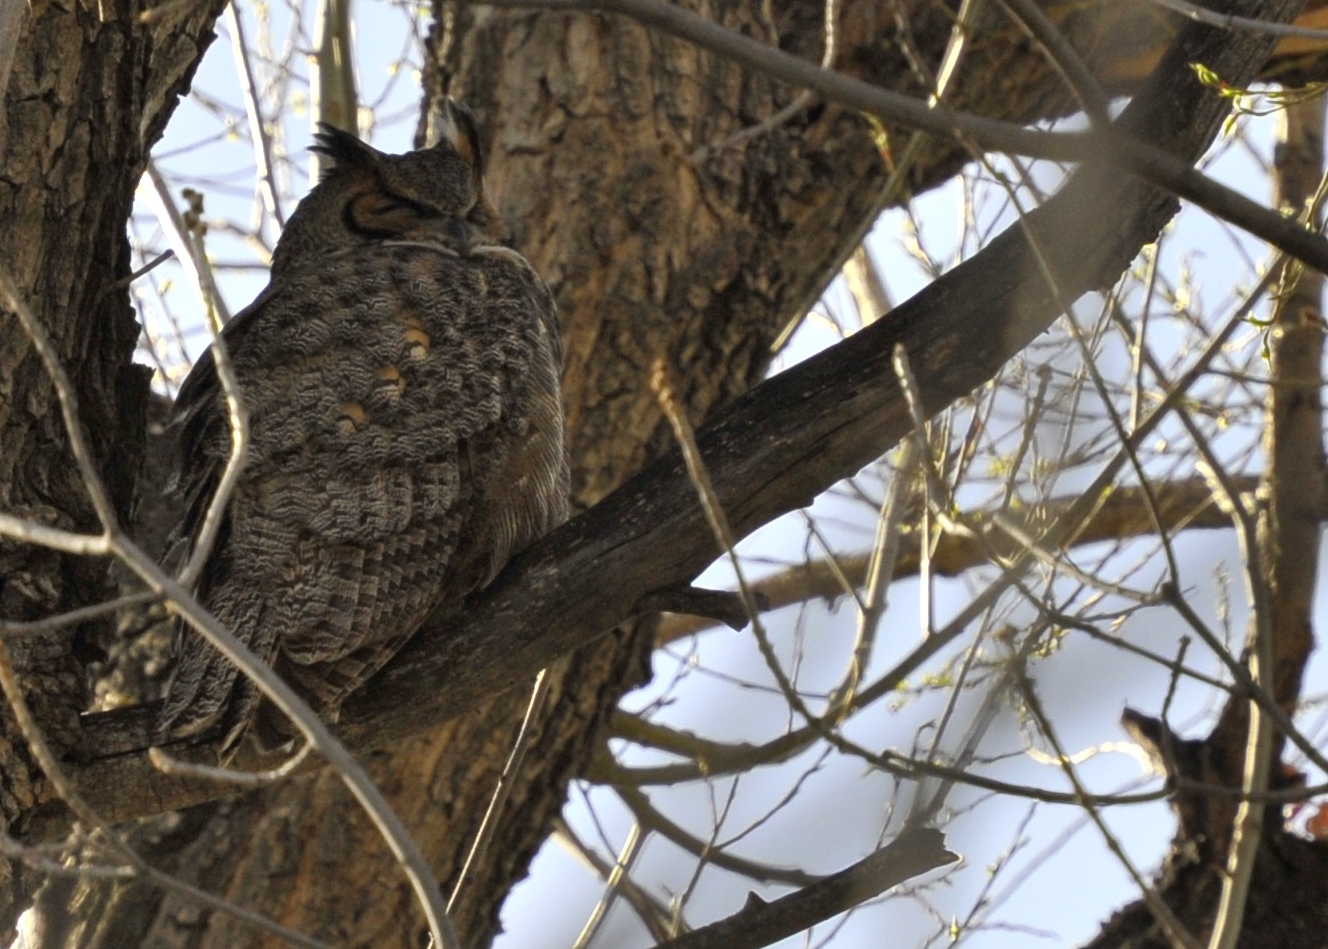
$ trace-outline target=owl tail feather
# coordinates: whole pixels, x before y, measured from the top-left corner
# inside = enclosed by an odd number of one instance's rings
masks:
[[[154,741],[165,742],[198,737],[225,730],[221,753],[222,764],[232,758],[259,699],[258,690],[230,661],[194,630],[185,627],[183,621],[175,633],[174,648],[176,665],[156,727]],[[271,651],[270,644],[253,641],[253,630],[263,631],[261,602],[250,598],[230,597],[231,606],[243,604],[244,609],[213,610],[219,620],[230,629],[250,632],[246,643],[261,656]]]

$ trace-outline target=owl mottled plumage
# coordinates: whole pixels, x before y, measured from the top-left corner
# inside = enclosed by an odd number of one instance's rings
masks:
[[[321,715],[334,717],[343,699],[383,665],[438,605],[458,600],[490,580],[511,555],[566,516],[567,479],[558,380],[561,354],[553,299],[542,281],[518,253],[485,241],[495,220],[483,192],[479,146],[468,111],[451,103],[443,141],[429,149],[391,157],[328,127],[315,147],[335,163],[292,216],[275,252],[269,287],[223,331],[252,435],[247,460],[196,591],[202,603],[285,678]],[[191,629],[176,636],[176,668],[161,719],[162,735],[184,736],[223,729],[226,755],[251,723],[267,745],[292,733],[247,679]],[[231,449],[228,414],[209,351],[186,380],[176,401],[181,450],[179,485],[188,505],[182,536],[193,542]]]

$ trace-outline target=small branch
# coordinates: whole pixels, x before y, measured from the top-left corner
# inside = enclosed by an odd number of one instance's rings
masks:
[[[865,244],[860,243],[844,264],[843,273],[858,311],[861,326],[869,325],[888,314],[892,305],[882,277]]]
[[[93,535],[81,534],[50,527],[22,518],[0,512],[0,535],[7,536],[19,541],[38,545],[72,554],[88,556],[104,556],[110,552],[110,540],[104,535]]]
[[[231,314],[215,282],[211,267],[201,249],[190,236],[189,229],[172,196],[167,181],[150,159],[145,174],[147,184],[146,195],[174,253],[193,285],[199,288],[205,308],[214,307],[222,324],[230,322]]]
[[[633,613],[664,612],[689,616],[717,622],[736,630],[743,630],[749,622],[747,609],[741,596],[731,591],[710,590],[689,585],[650,592],[639,599],[633,609]],[[757,591],[753,591],[754,606],[761,612],[768,611],[771,602]]]
[[[515,775],[519,773],[529,747],[531,726],[543,709],[549,689],[548,669],[540,671],[535,680],[519,730],[504,765],[462,868],[456,879],[447,904],[448,911],[452,913],[469,878],[472,867],[486,852],[511,792]]]
[[[1161,591],[1162,601],[1171,606],[1214,654],[1227,670],[1238,688],[1235,692],[1256,702],[1278,728],[1308,759],[1321,769],[1328,771],[1328,759],[1295,725],[1286,713],[1282,711],[1271,694],[1255,681],[1246,665],[1227,648],[1220,637],[1207,627],[1173,584],[1165,584]]]
[[[1137,886],[1149,910],[1172,944],[1183,949],[1199,949],[1199,944],[1135,866],[1117,838],[1106,824],[1079,777],[1076,769],[1057,737],[1032,684],[1021,665],[1014,670],[1021,686],[1026,708],[1040,731],[1051,746],[1067,779],[1080,799],[1087,815],[1100,832],[1107,846]]]
[[[647,836],[641,832],[641,824],[633,824],[619,853],[605,878],[605,889],[590,914],[573,944],[571,949],[586,949],[600,930],[620,891],[625,880],[630,879],[631,871],[642,852]]]
[[[712,146],[703,146],[695,151],[689,159],[694,163],[711,154],[761,135],[780,126],[803,111],[815,101],[814,95],[805,89],[799,91],[791,102],[761,122],[743,129]],[[835,57],[839,0],[824,0],[823,15],[823,52],[820,64],[822,69],[828,70],[832,68]]]
[[[905,509],[915,470],[919,462],[918,439],[907,439],[900,451],[889,486],[879,512],[874,543],[866,572],[863,595],[858,598],[858,621],[856,625],[854,648],[844,677],[832,692],[828,705],[834,717],[847,712],[865,670],[870,667],[878,637],[880,623],[886,613],[889,589],[895,578],[901,547]],[[919,553],[929,548],[923,544],[918,544],[916,549]]]
[[[663,942],[675,936],[677,932],[670,919],[672,914],[666,905],[626,875],[619,882],[618,891],[631,906],[656,942]],[[602,879],[607,881],[615,866],[602,858],[578,837],[562,816],[554,818],[552,838],[586,865]]]
[[[615,787],[614,791],[618,794],[641,826],[663,837],[689,853],[705,859],[713,865],[747,877],[765,882],[781,882],[796,885],[807,885],[823,879],[800,870],[775,867],[749,860],[709,846],[666,817],[653,806],[644,792],[632,787]]]
[[[1013,797],[1050,804],[1080,806],[1083,799],[1077,794],[1004,781],[929,760],[908,757],[891,752],[874,752],[834,732],[827,741],[843,754],[857,758],[874,768],[903,779],[936,778]],[[685,775],[666,781],[641,781],[637,776],[664,769],[623,768],[614,762],[599,761],[593,778],[618,790],[636,791],[643,784],[666,783],[703,778],[707,775]],[[1096,806],[1124,806],[1152,803],[1167,798],[1168,792],[1164,789],[1144,792],[1094,794],[1087,799]],[[1304,799],[1306,795],[1299,793],[1295,795],[1282,795],[1276,798],[1264,795],[1263,799]],[[1238,797],[1240,792],[1228,790],[1213,792]],[[769,763],[758,759],[757,764]],[[812,737],[825,737],[818,733]]]
[[[672,429],[682,454],[689,480],[695,489],[707,522],[716,541],[724,552],[736,576],[740,595],[759,651],[781,692],[792,708],[810,724],[818,724],[823,720],[811,711],[780,663],[760,618],[760,607],[747,581],[735,548],[736,544],[733,531],[696,442],[695,433],[683,409],[665,363],[660,359],[653,364],[649,382]]]
[[[205,358],[210,360],[210,370],[216,374],[220,383],[227,412],[228,430],[231,442],[225,465],[214,489],[201,523],[190,539],[189,558],[180,570],[177,581],[182,587],[192,589],[205,566],[221,528],[230,499],[237,485],[246,460],[250,439],[249,413],[242,400],[238,382],[216,309],[210,303],[207,307],[207,323],[213,342]]]
[[[838,557],[835,565],[819,560],[795,565],[752,584],[756,595],[767,599],[769,611],[815,599],[831,601],[845,595],[840,576],[841,571],[856,588],[866,583],[870,554],[851,554]],[[1115,487],[1093,511],[1089,520],[1077,534],[1074,546],[1141,536],[1155,529],[1144,490],[1137,486]],[[1200,477],[1152,485],[1163,530],[1231,529],[1231,519],[1218,509],[1205,482]],[[1005,529],[993,530],[990,515],[980,512],[968,515],[965,520],[978,533],[985,535],[990,548],[975,536],[941,533],[935,540],[930,563],[933,574],[952,578],[987,561],[991,547],[1003,555],[1012,555],[1018,548]],[[1056,498],[1022,510],[1019,524],[1029,529],[1061,519],[1080,497]],[[655,637],[661,645],[714,628],[714,622],[685,616],[670,616],[663,619]],[[919,566],[918,535],[909,531],[900,536],[901,547],[894,571],[895,578],[915,576]],[[1254,490],[1258,483],[1253,475],[1236,479],[1242,491]]]
[[[1242,16],[1220,13],[1186,0],[1149,0],[1155,5],[1180,14],[1192,20],[1227,30],[1243,30],[1273,36],[1324,41],[1328,39],[1328,30],[1297,26],[1293,24],[1274,23]]]
[[[1093,74],[1059,28],[1035,0],[1000,0],[1017,21],[1026,28],[1043,50],[1055,70],[1059,72],[1079,101],[1087,116],[1095,127],[1104,127],[1110,123],[1109,98]]]
[[[151,591],[144,591],[63,613],[43,619],[23,622],[17,621],[0,620],[0,638],[38,634],[68,626],[76,625],[125,610],[148,606],[161,602],[161,595]]]
[[[280,204],[271,154],[271,140],[261,112],[260,95],[254,75],[248,49],[236,4],[234,0],[226,5],[225,14],[227,28],[231,35],[232,49],[246,112],[255,159],[258,186],[263,203],[280,228],[284,228],[286,220]]]
[[[310,59],[310,84],[313,100],[310,118],[314,127],[320,122],[359,135],[358,97],[354,77],[350,7],[352,0],[319,0],[315,24],[317,43],[315,53]],[[325,158],[316,151],[311,153],[311,182],[319,181]]]
[[[108,294],[112,292],[125,289],[135,282],[175,256],[175,251],[169,249],[155,256],[155,257],[133,272],[109,285],[103,290],[102,295]]]
[[[788,896],[768,902],[751,893],[743,910],[728,918],[698,929],[661,945],[658,949],[757,949],[803,931],[823,921],[857,906],[912,878],[957,861],[959,857],[945,849],[943,835],[935,829],[925,828],[906,831],[890,843],[858,863]]]
[[[298,751],[278,767],[256,772],[244,772],[229,768],[216,767],[197,763],[182,761],[169,755],[158,747],[148,748],[148,759],[152,765],[163,773],[227,783],[243,788],[253,788],[265,786],[286,778],[297,772],[308,759],[313,746],[307,742]]]

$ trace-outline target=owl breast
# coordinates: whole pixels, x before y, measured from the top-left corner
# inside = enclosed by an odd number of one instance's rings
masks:
[[[227,509],[225,527],[198,587],[202,603],[260,654],[323,715],[333,718],[341,701],[385,663],[435,608],[460,599],[492,578],[511,555],[565,517],[568,486],[558,381],[561,358],[553,302],[546,287],[520,257],[510,252],[461,254],[432,244],[404,240],[382,242],[292,265],[224,333],[252,432],[245,467]],[[256,689],[206,643],[186,631],[177,643],[178,665],[162,721],[177,736],[225,727],[229,750],[259,710]],[[181,392],[181,485],[190,504],[190,532],[202,518],[230,446],[229,416],[210,361],[201,362]],[[289,735],[290,729],[260,714],[264,741]]]

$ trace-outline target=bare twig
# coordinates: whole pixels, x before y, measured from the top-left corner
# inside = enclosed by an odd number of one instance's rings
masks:
[[[529,746],[532,725],[541,712],[548,694],[548,670],[544,669],[537,676],[518,733],[500,774],[482,820],[448,900],[448,911],[452,912],[469,878],[472,867],[485,853],[496,831],[499,818],[510,795],[515,777],[519,772]]]
[[[1317,767],[1328,771],[1328,758],[1301,731],[1280,708],[1272,695],[1254,680],[1245,664],[1232,654],[1220,637],[1207,626],[1174,585],[1165,584],[1161,591],[1163,601],[1173,608],[1214,654],[1231,675],[1235,684],[1254,701],[1288,739]]]
[[[836,717],[848,710],[864,670],[870,665],[881,621],[886,611],[889,587],[893,581],[901,547],[902,526],[914,471],[918,463],[917,440],[909,439],[901,447],[892,478],[878,517],[875,539],[865,578],[865,588],[860,600],[855,643],[849,667],[843,680],[830,695],[827,716]],[[919,549],[925,549],[925,540]]]
[[[865,244],[868,229],[878,214],[896,200],[908,184],[913,166],[921,154],[928,135],[919,129],[913,132],[901,154],[890,169],[890,173],[871,203],[877,212],[866,217],[863,231],[857,236],[857,252],[866,257]],[[942,58],[948,66],[942,79],[932,75],[922,64],[920,56],[907,49],[909,43],[905,41],[907,57],[921,85],[934,91],[928,103],[933,106],[942,102],[949,90],[948,80],[953,77],[968,45],[966,39],[969,31],[963,28],[970,4],[964,2],[958,20],[948,39]],[[780,352],[805,316],[805,312],[796,316],[780,333],[772,345],[772,351]],[[900,24],[900,33],[906,33],[906,19],[901,11],[896,14]],[[877,128],[877,135],[885,136],[885,128]],[[886,149],[883,155],[888,164],[891,159]],[[874,318],[878,318],[886,313],[883,308]],[[863,326],[874,321],[863,319]],[[850,273],[861,268],[848,268]]]
[[[139,268],[128,275],[107,286],[103,291],[103,295],[117,290],[121,290],[129,286],[134,282],[150,273],[162,264],[173,258],[175,254],[174,250],[168,250],[159,254]]]
[[[670,920],[672,914],[667,906],[661,901],[631,879],[630,875],[623,875],[618,884],[618,891],[631,906],[656,942],[663,942],[675,936],[679,933]],[[554,819],[553,839],[606,881],[617,865],[605,860],[579,838],[563,817],[559,816]]]
[[[652,368],[650,383],[670,424],[683,455],[689,479],[694,486],[708,522],[714,535],[735,573],[743,602],[748,614],[758,649],[785,697],[793,708],[809,723],[822,721],[806,705],[793,682],[788,678],[770,642],[760,617],[760,604],[747,582],[741,563],[736,553],[734,537],[696,444],[694,432],[681,406],[664,362],[658,359]]]
[[[315,25],[316,49],[310,60],[310,84],[313,95],[313,105],[310,118],[313,123],[323,122],[354,134],[359,134],[358,109],[358,94],[355,86],[350,15],[351,0],[319,0]],[[311,153],[311,180],[318,181],[325,158],[315,151]]]
[[[914,877],[954,862],[960,858],[944,849],[944,839],[938,830],[924,828],[906,831],[884,847],[852,866],[788,896],[767,903],[752,894],[743,910],[733,916],[693,931],[657,948],[664,949],[759,949],[848,910]]]
[[[1208,442],[1183,408],[1178,408],[1178,415],[1205,461],[1198,467],[1210,476],[1214,493],[1238,525],[1237,533],[1250,602],[1252,648],[1249,654],[1249,681],[1267,695],[1273,673],[1270,589],[1258,552],[1257,523],[1231,484]],[[1234,949],[1241,932],[1246,901],[1263,830],[1264,806],[1244,799],[1238,806],[1217,913],[1208,944],[1209,949]],[[1263,711],[1263,704],[1251,695],[1241,789],[1246,796],[1267,791],[1274,739],[1272,718]]]
[[[891,752],[877,753],[847,739],[840,734],[816,732],[812,737],[823,737],[838,750],[896,777],[913,780],[936,778],[1015,797],[1052,804],[1079,806],[1082,799],[1077,793],[1054,791],[1040,787],[1004,781],[925,759],[913,758]],[[669,783],[665,781],[640,782],[634,779],[637,772],[648,773],[649,769],[625,769],[611,762],[600,761],[591,776],[621,791],[641,796],[628,801],[635,813],[634,802],[646,798],[635,786],[644,783]],[[1091,795],[1088,799],[1097,806],[1126,806],[1156,802],[1169,796],[1166,788],[1147,792],[1099,794]],[[1271,792],[1261,796],[1262,800],[1305,800],[1303,788],[1292,794],[1275,794]],[[1212,792],[1238,798],[1239,792],[1231,789],[1214,788]],[[770,764],[770,759],[754,759],[755,764]],[[669,837],[665,830],[652,824],[651,828]],[[675,780],[692,780],[695,775],[684,775]],[[693,847],[704,847],[692,838]],[[686,832],[672,826],[686,838]],[[711,859],[718,864],[718,858]]]
[[[242,400],[239,385],[216,311],[209,303],[207,310],[207,324],[212,337],[210,352],[211,367],[220,382],[228,416],[228,428],[231,444],[227,459],[204,514],[201,524],[190,541],[189,557],[178,573],[178,581],[183,587],[192,588],[204,569],[222,525],[227,508],[244,467],[250,442],[249,413]]]
[[[314,747],[306,741],[298,751],[278,767],[256,772],[243,772],[235,769],[218,767],[183,761],[169,755],[160,748],[154,746],[148,750],[148,757],[151,764],[163,773],[201,778],[230,784],[244,788],[262,787],[284,779],[295,773],[308,758]]]
[[[1062,76],[1079,101],[1089,119],[1095,126],[1103,127],[1110,123],[1109,98],[1081,57],[1040,5],[1032,0],[999,0],[1036,40],[1052,65]]]
[[[596,903],[573,944],[571,949],[586,949],[600,928],[617,898],[625,880],[630,878],[630,871],[642,852],[646,838],[639,823],[633,823],[620,851],[605,879],[605,889]]]
[[[10,637],[36,634],[68,626],[76,625],[124,610],[155,604],[161,600],[160,595],[150,590],[128,595],[42,619],[23,622],[18,621],[0,620],[0,637]]]
[[[629,786],[617,786],[614,790],[642,826],[672,842],[684,850],[697,856],[705,855],[707,860],[715,866],[761,881],[807,885],[822,878],[800,870],[775,867],[742,858],[722,850],[713,849],[659,812],[652,804],[644,792]]]
[[[261,111],[260,94],[252,67],[240,17],[235,2],[230,2],[225,9],[226,26],[231,36],[233,54],[245,107],[255,159],[258,185],[263,203],[280,228],[284,228],[286,220],[280,204],[272,157],[271,139]]]
[[[1228,30],[1241,30],[1281,37],[1328,41],[1328,30],[1297,26],[1293,24],[1274,23],[1242,16],[1220,13],[1186,0],[1149,0],[1155,5],[1173,11],[1193,20]]]
[[[135,878],[139,874],[135,867],[123,865],[96,865],[80,862],[66,865],[63,845],[34,846],[22,844],[4,832],[0,832],[0,854],[12,861],[19,861],[45,874],[57,876],[120,880]]]
[[[106,536],[82,534],[51,527],[29,520],[0,512],[0,534],[18,540],[73,554],[88,556],[102,556],[111,552],[110,541]]]
[[[990,536],[990,544],[1005,555],[1014,552],[1001,535],[1018,526],[1027,538],[1028,525],[1047,523],[1059,518],[1078,500],[1077,496],[1054,499],[1023,509],[1021,522],[1006,516],[998,532],[990,522],[990,515],[980,511],[965,516],[974,533],[938,535],[930,557],[934,575],[953,577],[987,561],[991,550],[976,535]],[[871,554],[849,554],[837,556],[835,564],[820,560],[795,565],[753,583],[754,592],[767,600],[771,610],[819,598],[831,600],[846,594],[844,576],[852,587],[866,583]],[[1230,529],[1230,519],[1218,510],[1204,481],[1196,478],[1152,484],[1166,532],[1194,529]],[[1155,530],[1142,489],[1131,485],[1114,488],[1094,511],[1089,522],[1077,533],[1076,545],[1133,537]],[[664,618],[656,635],[657,644],[666,644],[716,627],[714,620],[680,615]],[[915,575],[919,562],[919,537],[913,530],[900,534],[901,547],[895,569],[895,578]],[[1241,490],[1252,490],[1258,485],[1254,477],[1243,477],[1237,482]]]
[[[1020,684],[1026,707],[1060,762],[1062,770],[1081,800],[1085,812],[1099,830],[1107,846],[1137,886],[1154,918],[1166,933],[1172,944],[1187,949],[1199,949],[1199,944],[1134,865],[1116,837],[1102,818],[1078,776],[1077,770],[1057,738],[1049,720],[1043,710],[1033,684],[1020,664],[1014,671]]]
[[[709,155],[763,134],[780,126],[803,111],[816,100],[809,90],[800,90],[791,102],[775,113],[760,122],[734,133],[715,145],[698,148],[690,157],[691,162],[697,162]],[[820,64],[822,69],[831,70],[835,57],[839,0],[823,0],[823,52]]]
[[[230,322],[231,314],[215,282],[211,267],[201,248],[190,236],[189,229],[170,192],[169,185],[154,163],[149,159],[145,174],[147,185],[145,194],[178,260],[193,284],[199,287],[204,307],[213,306],[223,324]]]
[[[843,273],[858,311],[860,325],[865,326],[887,315],[891,307],[890,298],[878,268],[872,259],[865,243],[860,243],[844,264]]]
[[[89,497],[103,530],[108,533],[113,530],[117,520],[114,508],[106,492],[82,427],[75,389],[45,330],[28,304],[6,266],[0,265],[0,301],[15,314],[37,352],[55,389],[71,450]],[[44,527],[34,532],[43,539],[33,538],[35,542],[51,546],[60,546],[50,541],[74,542],[78,536]],[[23,526],[18,520],[7,517],[0,521],[0,531],[16,536]],[[97,550],[91,549],[75,550],[61,546],[69,552],[86,553],[106,553],[105,549]]]

